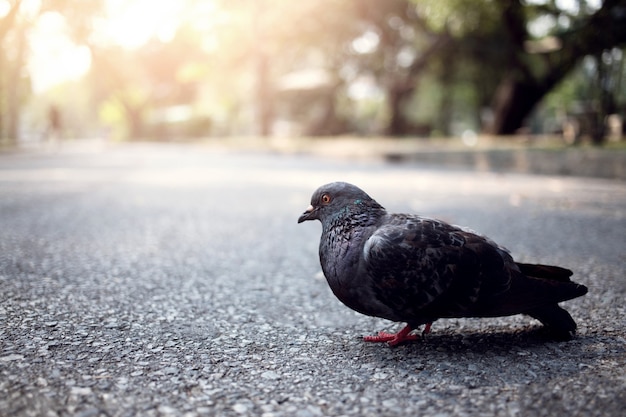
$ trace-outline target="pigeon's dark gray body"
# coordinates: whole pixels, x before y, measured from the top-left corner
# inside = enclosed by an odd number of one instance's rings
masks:
[[[347,183],[338,182],[322,186],[313,194],[311,205],[298,221],[318,219],[323,224],[319,252],[323,272],[334,294],[347,306],[361,313],[406,323],[413,329],[441,318],[508,316],[523,313],[540,320],[557,338],[569,338],[575,332],[576,324],[567,312],[556,304],[583,295],[587,292],[587,287],[570,281],[571,271],[561,267],[516,263],[507,251],[488,238],[466,229],[433,219],[408,214],[388,214],[385,209],[359,188]]]

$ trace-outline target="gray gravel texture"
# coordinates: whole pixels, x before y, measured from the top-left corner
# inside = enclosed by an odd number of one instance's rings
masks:
[[[299,416],[619,416],[626,407],[625,273],[626,255],[626,184],[615,181],[439,170],[412,164],[400,165],[220,151],[207,146],[134,144],[128,145],[69,146],[54,152],[0,153],[0,416]],[[508,247],[519,261],[553,263],[574,269],[576,280],[590,287],[588,296],[564,304],[579,324],[579,336],[569,343],[545,341],[537,322],[524,316],[490,319],[439,320],[426,340],[393,348],[361,341],[362,335],[397,329],[400,325],[354,313],[335,300],[322,276],[317,255],[320,227],[318,223],[295,224],[317,186],[337,179],[357,184],[391,211],[416,212],[472,227]]]

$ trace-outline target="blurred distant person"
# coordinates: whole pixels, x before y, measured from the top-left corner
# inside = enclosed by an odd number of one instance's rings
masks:
[[[48,112],[48,120],[47,139],[50,144],[54,146],[60,144],[61,139],[62,125],[61,116],[59,108],[55,105],[51,105]]]

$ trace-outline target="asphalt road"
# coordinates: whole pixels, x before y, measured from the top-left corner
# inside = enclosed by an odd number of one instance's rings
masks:
[[[626,183],[613,181],[442,170],[413,166],[255,153],[235,153],[198,145],[101,145],[65,147],[59,151],[0,153],[0,415],[5,416],[298,416],[619,416],[626,407]],[[578,338],[559,344],[544,339],[536,321],[522,316],[492,319],[439,320],[426,340],[394,348],[362,342],[361,336],[400,325],[354,313],[335,300],[321,275],[317,253],[320,223],[295,224],[315,188],[336,179],[357,183],[390,211],[417,212],[474,228],[509,248],[519,261],[559,264],[575,270],[575,280],[590,287],[588,296],[564,304],[579,324]]]

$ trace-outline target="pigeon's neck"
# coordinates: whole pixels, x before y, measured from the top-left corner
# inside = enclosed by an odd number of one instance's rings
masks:
[[[325,276],[334,294],[345,304],[358,311],[362,310],[352,294],[353,288],[353,281],[357,275],[364,243],[386,214],[385,210],[381,206],[375,207],[360,207],[341,211],[331,218],[323,222],[323,230],[320,245],[320,261]]]
[[[348,207],[343,209],[330,218],[326,218],[322,223],[323,227],[321,243],[321,251],[329,254],[339,255],[339,257],[334,256],[327,259],[330,262],[343,257],[357,256],[361,249],[360,249],[371,232],[386,214],[385,209],[377,204],[376,207],[355,205],[354,207]]]
[[[360,200],[356,200],[353,205],[345,207],[340,210],[323,224],[324,231],[334,230],[335,232],[351,234],[356,228],[372,226],[378,224],[381,218],[386,215],[386,210],[375,201],[363,202]]]

